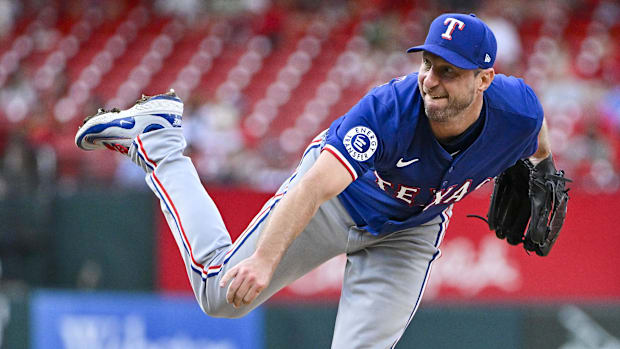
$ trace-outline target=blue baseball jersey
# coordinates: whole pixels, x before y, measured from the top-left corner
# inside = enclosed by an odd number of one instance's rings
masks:
[[[453,155],[449,154],[434,136],[424,111],[423,100],[418,88],[418,74],[414,73],[374,88],[347,113],[332,123],[324,139],[323,150],[331,152],[349,171],[354,180],[338,197],[359,227],[377,235],[390,233],[420,225],[432,219],[451,205],[460,201],[467,195],[521,159],[531,156],[537,149],[537,136],[543,122],[543,110],[533,90],[520,79],[498,74],[483,96],[484,101],[481,114],[484,124],[477,138],[465,149]]]

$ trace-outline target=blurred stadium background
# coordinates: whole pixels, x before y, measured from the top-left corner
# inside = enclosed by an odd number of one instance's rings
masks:
[[[81,153],[72,141],[83,116],[95,113],[98,107],[129,107],[143,94],[156,94],[172,88],[186,101],[184,119],[189,154],[222,213],[232,235],[237,237],[264,201],[295,166],[301,149],[313,136],[345,112],[372,87],[416,70],[421,57],[403,53],[408,47],[423,41],[430,21],[444,11],[474,12],[492,27],[498,40],[497,72],[523,77],[536,91],[544,106],[556,162],[573,180],[567,223],[552,254],[542,260],[495,238],[482,223],[464,219],[466,213],[486,213],[490,184],[458,205],[421,307],[398,347],[407,348],[620,348],[620,233],[618,214],[620,207],[620,4],[610,0],[469,0],[347,0],[180,0],[174,1],[0,0],[0,348],[329,348],[345,257],[337,258],[286,289],[250,317],[230,322],[203,317],[191,295],[177,250],[138,168],[122,157],[108,152]]]

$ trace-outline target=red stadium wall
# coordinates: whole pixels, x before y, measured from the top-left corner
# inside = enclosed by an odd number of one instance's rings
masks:
[[[620,274],[617,270],[620,265],[620,244],[618,223],[620,223],[620,195],[597,195],[572,191],[568,217],[559,239],[549,256],[543,258],[533,255],[527,255],[521,247],[514,247],[495,237],[482,221],[464,217],[468,214],[487,214],[489,185],[480,193],[476,192],[455,207],[453,216],[441,247],[442,257],[433,264],[430,281],[425,292],[425,298],[443,301],[507,301],[595,301],[620,300]],[[345,257],[341,256],[325,264],[279,293],[274,300],[282,300],[337,301],[339,294]],[[251,191],[210,188],[209,192],[217,204],[233,238],[237,237],[270,195]],[[164,291],[189,291],[190,287],[176,246],[162,215],[159,216],[158,286]]]

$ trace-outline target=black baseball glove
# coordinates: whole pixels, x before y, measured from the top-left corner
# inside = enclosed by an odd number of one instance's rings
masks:
[[[556,170],[551,155],[535,166],[528,160],[520,160],[514,165],[499,175],[496,179],[489,209],[487,222],[491,230],[495,230],[497,236],[502,239],[506,238],[509,243],[515,245],[522,243],[526,251],[532,251],[541,256],[547,255],[557,238],[566,217],[568,196],[564,183],[572,181],[564,177],[564,172]]]

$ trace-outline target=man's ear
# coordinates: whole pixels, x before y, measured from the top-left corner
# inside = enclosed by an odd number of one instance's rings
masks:
[[[478,89],[480,92],[484,92],[487,88],[488,89],[494,79],[495,73],[493,68],[488,68],[483,70],[478,74],[477,79],[481,80]]]

